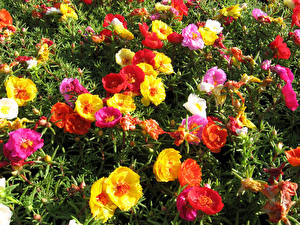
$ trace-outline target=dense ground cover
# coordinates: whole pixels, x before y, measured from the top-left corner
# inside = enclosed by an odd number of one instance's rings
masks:
[[[74,224],[177,224],[300,224],[299,183],[300,177],[300,115],[298,106],[299,90],[300,2],[296,0],[242,1],[235,0],[161,1],[135,0],[131,1],[97,0],[90,1],[2,0],[0,4],[0,218],[0,224],[8,224],[11,216],[11,224],[68,224],[72,218]]]

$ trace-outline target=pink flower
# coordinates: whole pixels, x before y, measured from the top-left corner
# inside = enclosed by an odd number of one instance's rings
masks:
[[[23,160],[24,160],[32,154],[38,149],[43,147],[44,143],[44,139],[41,139],[41,134],[33,130],[25,128],[21,128],[16,130],[9,133],[9,138],[8,142],[4,145],[3,150],[4,155],[11,161],[13,162],[17,162]]]
[[[87,89],[82,86],[77,78],[64,78],[60,85],[60,93],[63,95],[66,102],[66,103],[72,107],[74,107],[74,103],[79,95],[85,93],[89,93]]]
[[[122,116],[121,112],[117,109],[112,107],[104,107],[102,108],[96,112],[95,117],[96,117],[96,121],[95,125],[98,127],[102,128],[109,127],[113,127],[118,124]]]
[[[261,67],[263,70],[267,70],[266,71],[270,69],[271,65],[271,60],[265,60],[261,63]]]
[[[207,118],[198,115],[194,115],[190,117],[188,117],[188,121],[187,123],[188,129],[190,133],[196,136],[201,140],[202,138],[202,132],[204,127],[208,122]],[[184,119],[181,124],[181,125],[185,126],[186,122],[186,119]],[[190,143],[193,144],[199,144],[197,143]]]
[[[187,198],[189,191],[193,188],[189,187],[187,188],[185,188],[178,196],[176,200],[177,209],[179,212],[179,216],[183,219],[189,221],[193,221],[196,219],[197,215],[197,210],[191,207],[188,202]]]
[[[272,68],[273,72],[274,71],[278,74],[283,81],[292,83],[293,79],[294,81],[294,76],[290,69],[286,67],[280,66],[279,64]]]
[[[204,42],[202,39],[200,32],[198,31],[198,27],[194,24],[190,24],[182,30],[183,41],[181,42],[182,46],[187,47],[191,50],[196,50],[205,48],[204,47]]]
[[[205,75],[204,74],[203,82],[211,84],[215,86],[222,84],[222,86],[225,82],[227,78],[226,74],[222,69],[218,69],[218,67],[216,66],[207,71]]]
[[[261,22],[265,22],[269,23],[271,22],[270,18],[267,14],[267,13],[264,12],[260,9],[255,8],[254,10],[253,8],[252,15],[257,21]]]
[[[287,82],[285,86],[281,90],[284,97],[286,106],[291,110],[294,111],[298,108],[299,105],[296,97],[296,92],[294,91],[290,82]]]

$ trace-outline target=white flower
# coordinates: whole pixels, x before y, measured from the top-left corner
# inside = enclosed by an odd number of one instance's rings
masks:
[[[0,100],[0,118],[5,119],[12,119],[17,117],[18,113],[18,106],[17,102],[13,99],[7,98],[3,98],[1,99]]]
[[[60,9],[53,7],[49,7],[51,8],[48,8],[45,14],[48,15],[57,14],[61,14],[61,13]]]
[[[26,62],[28,66],[27,69],[35,68],[37,65],[37,60],[35,59],[29,59],[31,60],[27,60]]]
[[[190,94],[188,97],[188,102],[184,103],[183,106],[190,112],[194,115],[199,115],[205,118],[206,118],[206,100],[198,97],[198,96],[194,94]]]
[[[222,26],[221,28],[221,23],[216,20],[210,20],[210,19],[206,21],[205,27],[209,28],[212,31],[218,34],[222,32],[223,28]]]
[[[6,180],[5,178],[0,178],[0,188],[5,188]]]
[[[214,85],[209,83],[204,82],[202,81],[198,86],[198,90],[203,91],[207,92],[205,93],[209,93],[214,89]]]
[[[12,214],[12,212],[9,207],[8,207],[5,205],[1,203],[0,204],[0,225],[9,225],[10,223],[11,218]]]
[[[70,220],[68,225],[81,225],[81,223],[77,223],[77,221],[73,219],[71,220]]]
[[[246,135],[248,132],[248,128],[246,127],[242,127],[244,128],[237,128],[236,131],[237,135],[242,136]]]
[[[118,26],[121,26],[123,28],[124,27],[123,24],[119,19],[115,18],[111,21],[111,24],[114,28]]]

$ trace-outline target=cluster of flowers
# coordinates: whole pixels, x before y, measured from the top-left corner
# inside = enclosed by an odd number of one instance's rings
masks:
[[[13,20],[9,12],[5,9],[1,9],[0,12],[0,43],[4,42],[4,40],[9,40],[10,36],[14,34],[16,30],[16,28],[17,27],[13,26]]]

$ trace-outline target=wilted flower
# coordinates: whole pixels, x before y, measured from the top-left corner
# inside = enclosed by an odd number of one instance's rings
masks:
[[[200,141],[202,138],[202,132],[204,127],[208,122],[207,118],[199,115],[194,115],[190,117],[188,117],[188,120],[184,119],[181,124],[181,125],[185,127],[187,123],[187,128],[190,133],[198,137]],[[195,143],[191,142],[193,144],[197,144],[199,143]]]
[[[152,119],[148,119],[150,120],[145,120],[139,123],[140,127],[141,125],[143,129],[144,130],[155,140],[157,140],[160,134],[161,134],[165,133],[156,121]]]
[[[102,128],[109,127],[113,127],[118,124],[122,116],[121,112],[117,109],[112,107],[104,107],[102,108],[96,112],[95,117],[96,117],[96,121],[95,125],[98,127]]]
[[[83,118],[92,122],[96,120],[95,115],[96,112],[103,107],[103,103],[101,98],[97,95],[93,95],[88,93],[84,93],[84,94],[79,95],[75,103],[75,112],[77,112]]]
[[[264,60],[261,65],[261,68],[264,70],[269,70],[271,66],[271,60]]]
[[[189,221],[193,221],[196,219],[198,210],[193,208],[189,203],[187,198],[188,196],[189,191],[193,188],[190,187],[187,187],[179,194],[176,200],[176,203],[177,209],[179,212],[179,216],[183,219]]]
[[[293,89],[291,83],[289,82],[287,82],[283,88],[281,90],[284,97],[285,103],[288,108],[293,111],[295,111],[298,107],[299,106],[296,93]]]
[[[188,97],[188,101],[182,105],[186,108],[186,109],[194,115],[198,115],[204,118],[206,118],[206,100],[198,97],[198,96],[194,94],[190,94]]]
[[[9,98],[3,98],[1,99],[0,100],[0,118],[5,119],[12,119],[17,117],[18,113],[18,106],[17,102],[13,99]]]

